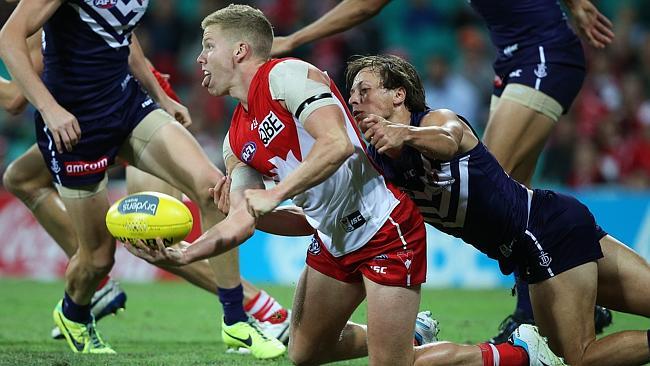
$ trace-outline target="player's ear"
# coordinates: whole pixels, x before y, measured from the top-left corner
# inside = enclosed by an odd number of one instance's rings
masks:
[[[249,44],[245,42],[241,41],[237,43],[236,42],[236,46],[233,52],[234,57],[237,62],[241,62],[245,57],[251,53],[251,49]]]
[[[404,87],[399,87],[393,91],[393,104],[395,105],[399,105],[404,103],[406,96],[406,91]]]

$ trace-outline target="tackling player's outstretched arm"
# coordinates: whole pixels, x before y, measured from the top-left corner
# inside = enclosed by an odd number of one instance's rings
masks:
[[[5,63],[14,81],[19,87],[23,94],[41,114],[43,119],[51,133],[58,151],[63,153],[63,145],[69,152],[78,141],[81,133],[77,119],[70,113],[60,106],[41,80],[30,57],[30,50],[27,43],[27,39],[38,31],[42,26],[56,11],[62,4],[62,0],[32,0],[20,2],[0,32],[0,57]]]
[[[275,37],[272,48],[271,55],[274,56],[284,54],[306,43],[338,33],[349,29],[376,15],[390,0],[344,0],[317,20],[292,34],[284,37]]]
[[[401,149],[404,144],[416,149],[429,158],[441,160],[450,160],[458,153],[463,136],[463,124],[452,110],[440,109],[428,113],[423,119],[419,127],[390,122],[376,115],[368,115],[360,124],[367,140],[376,148],[379,153],[389,153]]]

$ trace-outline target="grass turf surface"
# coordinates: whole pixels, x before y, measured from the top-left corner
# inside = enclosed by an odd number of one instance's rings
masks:
[[[220,337],[220,322],[221,310],[216,297],[182,282],[143,284],[122,284],[128,295],[127,310],[117,316],[104,319],[98,324],[103,336],[119,354],[107,356],[73,355],[64,341],[52,340],[49,335],[53,325],[51,312],[63,291],[63,282],[38,282],[0,278],[0,365],[230,365],[290,365],[286,356],[273,361],[257,361],[249,355],[227,355]],[[514,308],[514,298],[510,297],[508,289],[493,290],[423,290],[421,309],[430,309],[441,324],[441,339],[462,342],[477,343],[494,335],[501,320]],[[607,333],[624,329],[650,329],[650,319],[615,313],[614,324],[607,329]],[[290,306],[294,288],[281,286],[262,286],[284,304]],[[365,322],[365,304],[362,304],[353,317],[354,321]],[[338,363],[344,365],[367,365],[367,359]]]

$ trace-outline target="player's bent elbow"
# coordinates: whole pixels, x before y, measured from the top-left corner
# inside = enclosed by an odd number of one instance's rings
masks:
[[[339,166],[354,153],[354,147],[348,138],[336,138],[332,136],[319,140],[319,147],[320,157],[329,164]]]
[[[337,141],[337,145],[335,150],[336,154],[335,161],[342,164],[348,158],[353,155],[355,149],[353,144],[347,139],[342,139],[344,140]]]
[[[456,155],[458,151],[459,147],[457,143],[452,139],[449,139],[446,144],[443,144],[437,154],[436,154],[438,159],[445,161],[453,159]]]

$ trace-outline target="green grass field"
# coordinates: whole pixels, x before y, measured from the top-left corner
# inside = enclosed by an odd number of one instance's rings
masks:
[[[51,310],[62,294],[63,283],[59,282],[38,282],[3,278],[0,282],[0,365],[229,365],[286,365],[290,363],[286,357],[273,361],[256,361],[250,356],[225,354],[225,348],[220,339],[220,307],[216,297],[181,282],[146,284],[122,284],[128,294],[127,310],[115,317],[108,317],[100,322],[100,328],[104,336],[119,354],[110,356],[73,355],[64,342],[49,339],[52,323]],[[502,318],[512,310],[514,302],[507,289],[483,291],[453,290],[424,290],[421,309],[430,309],[441,323],[441,339],[474,343],[485,340],[494,334]],[[607,332],[624,329],[650,329],[650,320],[616,313],[613,324]],[[263,286],[284,304],[290,304],[293,289],[289,287]],[[354,321],[363,322],[365,318],[365,304],[354,315]],[[365,365],[368,360],[362,359],[339,364],[350,365]]]

